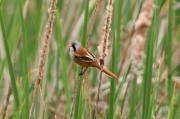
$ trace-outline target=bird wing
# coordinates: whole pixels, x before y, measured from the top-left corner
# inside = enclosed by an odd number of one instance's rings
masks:
[[[85,48],[83,48],[81,47],[80,49],[75,52],[75,54],[74,54],[76,59],[84,62],[92,62],[96,61],[96,57],[89,51]]]

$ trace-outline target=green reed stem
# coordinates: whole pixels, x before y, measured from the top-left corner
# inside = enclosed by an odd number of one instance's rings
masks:
[[[29,90],[29,83],[28,78],[27,63],[27,44],[26,46],[27,42],[26,44],[27,39],[26,34],[25,22],[23,17],[23,13],[22,0],[19,0],[19,7],[20,19],[21,27],[22,27],[21,29],[22,33],[21,31],[22,35],[23,39],[22,38],[23,45],[22,50],[23,56],[22,63],[23,79],[25,88],[24,92],[25,102],[25,111],[24,109],[25,113],[25,118],[28,118],[29,116],[29,92],[28,94]]]
[[[2,12],[3,14],[2,10],[2,6],[0,6],[0,20],[2,32],[4,45],[6,56],[8,64],[9,72],[11,79],[12,90],[15,101],[16,107],[17,109],[19,106],[19,97],[17,89],[15,76],[12,63],[10,54],[9,49],[7,35],[5,29],[5,25],[3,19]]]

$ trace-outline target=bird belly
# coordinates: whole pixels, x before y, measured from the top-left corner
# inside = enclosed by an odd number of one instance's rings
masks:
[[[91,67],[91,63],[89,62],[76,61],[74,62],[83,67]]]

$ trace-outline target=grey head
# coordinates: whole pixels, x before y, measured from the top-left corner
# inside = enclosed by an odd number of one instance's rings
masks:
[[[80,42],[76,41],[72,41],[70,44],[69,51],[71,58],[74,58],[74,52],[76,52],[81,46]]]

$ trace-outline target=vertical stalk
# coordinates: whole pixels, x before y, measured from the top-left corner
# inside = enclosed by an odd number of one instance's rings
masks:
[[[56,31],[56,38],[58,41],[59,46],[58,46],[59,48],[58,49],[60,53],[61,58],[60,56],[62,63],[61,61],[62,69],[63,69],[62,72],[62,79],[64,84],[64,88],[66,97],[66,114],[70,112],[70,92],[68,82],[68,74],[67,70],[68,72],[67,65],[68,65],[67,60],[65,53],[66,52],[65,49],[65,40],[62,33],[63,32],[62,29],[62,25],[59,21],[61,15],[58,13],[57,12],[56,27],[55,25]]]
[[[85,13],[84,18],[83,31],[82,30],[83,34],[82,32],[82,38],[81,42],[82,46],[86,47],[85,46],[87,41],[87,31],[88,23],[89,13],[88,15],[89,11],[89,0],[85,0],[85,1],[84,5],[85,3],[84,7]]]
[[[80,101],[83,101],[82,92],[82,87],[83,89],[82,85],[84,76],[79,76],[80,79],[78,81],[78,85],[76,95],[75,106],[74,119],[81,119],[83,114],[82,110],[80,110],[82,105],[81,106],[82,102]],[[82,38],[81,42],[82,46],[86,47],[85,46],[87,41],[87,31],[88,21],[88,17],[89,11],[88,13],[89,9],[89,0],[85,0],[84,5],[85,14],[84,15],[84,21],[82,34]]]
[[[25,113],[25,118],[28,118],[29,116],[29,93],[28,95],[29,87],[28,77],[27,64],[27,47],[26,43],[27,39],[26,34],[25,22],[23,17],[23,13],[22,0],[19,0],[19,11],[20,15],[21,27],[22,27],[21,29],[22,33],[21,31],[23,38],[23,44],[22,51],[23,53],[22,66],[24,86],[25,86],[24,89],[25,105],[25,111],[24,109]]]
[[[0,20],[2,32],[4,45],[6,56],[8,64],[9,72],[11,78],[11,82],[12,90],[15,101],[16,108],[20,107],[19,106],[19,95],[17,89],[15,76],[14,72],[11,58],[8,44],[7,34],[5,30],[5,27],[2,14],[2,2],[1,0],[0,7]]]
[[[34,108],[36,105],[35,106],[36,100],[36,98],[37,96],[40,83],[43,79],[45,74],[45,67],[47,62],[49,47],[49,45],[51,38],[54,25],[54,23],[56,7],[57,0],[51,0],[50,3],[49,14],[48,18],[44,32],[42,40],[42,46],[40,50],[41,50],[39,58],[39,63],[38,67],[36,80],[35,85],[34,91],[32,99],[32,102],[29,114],[29,118],[31,119],[33,116]]]
[[[166,42],[166,58],[168,69],[168,98],[170,103],[172,96],[173,92],[173,88],[172,75],[172,41],[173,35],[172,37],[173,33],[172,35],[173,31],[173,7],[172,9],[173,4],[173,0],[168,0],[168,32]]]
[[[112,56],[112,71],[116,73],[118,69],[116,65],[118,64],[120,53],[117,52],[120,50],[120,34],[121,17],[122,4],[124,2],[121,0],[116,0],[114,5],[115,9],[114,10],[113,25],[114,35],[113,33],[114,37],[113,41]],[[116,100],[116,83],[117,83],[116,81],[112,79],[111,81],[110,92],[110,100],[109,104],[110,102],[109,117],[110,119],[113,118],[114,118],[114,113],[116,109],[115,102],[116,104],[115,98]]]
[[[168,32],[166,44],[167,58],[168,74],[168,97],[170,105],[169,108],[170,106],[168,117],[168,119],[174,119],[174,107],[176,92],[175,94],[176,89],[176,85],[174,84],[173,86],[172,75],[172,48],[173,32],[173,0],[168,0]]]
[[[131,88],[131,92],[130,103],[130,107],[129,112],[128,119],[134,119],[136,115],[136,109],[135,111],[136,106],[135,108],[136,105],[137,95],[136,91],[137,93],[137,88],[136,84],[137,86],[136,81],[137,77],[134,77],[132,81],[131,82],[131,86],[132,84]]]
[[[153,51],[154,53],[155,42],[157,38],[157,34],[159,29],[159,22],[158,18],[160,11],[160,6],[162,1],[160,0],[155,0],[154,2],[157,6],[154,11],[154,13],[152,21],[152,25],[150,26],[147,38],[147,45],[146,54],[145,67],[144,71],[143,86],[143,105],[142,118],[144,119],[148,119],[146,118],[151,117],[152,108],[150,107],[151,101],[151,86],[152,88],[151,84],[153,68],[154,55]]]

